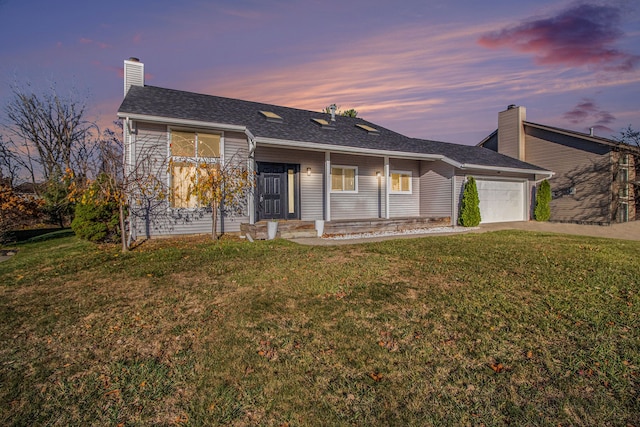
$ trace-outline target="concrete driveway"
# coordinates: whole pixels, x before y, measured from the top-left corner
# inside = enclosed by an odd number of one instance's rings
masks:
[[[471,232],[482,232],[511,229],[515,229],[538,232],[547,232],[607,238],[630,240],[640,240],[640,221],[615,224],[609,226],[587,225],[567,223],[558,223],[529,221],[527,222],[518,222],[487,224],[481,225],[479,229]]]

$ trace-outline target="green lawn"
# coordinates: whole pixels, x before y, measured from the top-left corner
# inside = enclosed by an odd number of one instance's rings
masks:
[[[634,242],[509,231],[403,240],[338,247],[304,247],[286,241],[210,243],[206,238],[146,242],[130,254],[120,254],[117,247],[100,247],[67,236],[17,246],[20,253],[0,265],[0,425],[287,425],[585,425],[640,426],[640,242]]]

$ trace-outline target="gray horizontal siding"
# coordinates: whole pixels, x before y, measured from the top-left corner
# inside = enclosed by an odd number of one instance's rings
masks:
[[[454,173],[454,169],[452,166],[440,161],[432,162],[421,162],[420,189],[420,195],[419,204],[421,216],[430,217],[452,216],[452,180]]]
[[[377,218],[380,210],[383,216],[385,211],[384,202],[384,179],[380,180],[380,193],[378,190],[378,179],[375,173],[380,172],[384,175],[384,162],[383,158],[379,158],[366,156],[357,156],[341,154],[331,154],[331,165],[358,166],[358,193],[331,193],[331,220],[351,219]]]
[[[150,237],[168,235],[193,234],[206,234],[211,233],[212,226],[211,210],[207,208],[191,209],[175,209],[170,207],[166,196],[161,200],[139,197],[131,202],[131,210],[135,228],[134,237]],[[158,177],[163,186],[161,190],[165,195],[169,195],[168,157],[168,126],[141,122],[136,122],[136,132],[132,136],[137,158],[136,165],[142,174],[148,172]],[[246,138],[243,134],[227,133],[224,137],[224,150],[225,160],[235,160],[246,163],[246,157],[248,149]],[[240,228],[240,223],[249,221],[246,215],[219,218],[218,219],[218,232],[238,232]]]
[[[390,194],[390,217],[415,217],[420,216],[420,192],[421,188],[420,181],[420,161],[397,159],[390,159],[390,171],[396,170],[403,171],[410,171],[412,175],[412,190],[411,194]]]

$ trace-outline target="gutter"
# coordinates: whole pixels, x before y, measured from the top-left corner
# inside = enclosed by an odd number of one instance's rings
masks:
[[[224,124],[222,123],[209,122],[193,120],[169,118],[139,114],[133,114],[119,113],[116,115],[120,118],[127,118],[131,120],[176,125],[192,126],[202,128],[214,128],[223,130],[240,132],[244,133],[248,132],[246,126]]]
[[[550,178],[555,174],[554,172],[543,170],[526,169],[506,167],[489,166],[470,164],[462,164],[458,167],[464,170],[468,170],[472,169],[477,170],[498,171],[502,172],[525,173],[546,176],[542,179]]]

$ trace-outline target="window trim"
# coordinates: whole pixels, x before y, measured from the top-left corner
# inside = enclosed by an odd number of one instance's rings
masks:
[[[224,131],[193,128],[175,127],[167,126],[167,158],[170,162],[192,164],[194,165],[197,173],[199,164],[203,162],[215,164],[224,162]],[[177,156],[173,156],[171,152],[172,134],[173,131],[182,132],[188,132],[196,134],[200,133],[219,136],[219,157],[198,157],[197,155],[193,157]],[[209,206],[201,206],[196,200],[195,207],[184,207],[174,206],[173,183],[173,169],[170,167],[167,174],[167,187],[169,191],[168,204],[168,208],[172,210],[178,210],[193,211],[201,209],[205,209]]]
[[[413,176],[412,171],[402,170],[390,170],[388,178],[388,185],[390,194],[403,194],[405,195],[412,194],[412,186]],[[409,190],[392,190],[392,175],[394,174],[407,175],[409,178]],[[402,187],[402,184],[399,185]]]
[[[358,166],[341,165],[337,165],[332,164],[330,167],[330,181],[331,185],[330,192],[338,194],[354,194],[358,193]],[[333,188],[333,169],[342,169],[343,171],[347,169],[350,170],[354,170],[354,190],[344,190],[345,177],[344,172],[341,174],[342,178],[342,189],[338,190]]]

